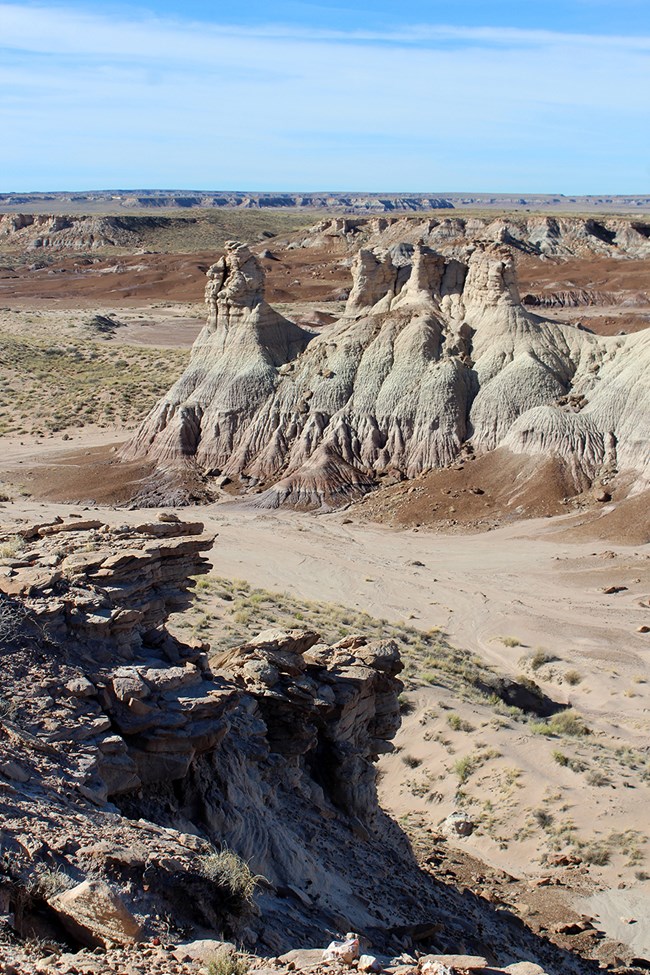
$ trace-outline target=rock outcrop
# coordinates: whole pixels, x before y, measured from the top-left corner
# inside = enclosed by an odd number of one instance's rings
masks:
[[[326,647],[315,632],[265,632],[244,645],[212,658],[206,645],[182,643],[165,629],[166,617],[186,605],[190,577],[207,569],[201,553],[213,541],[200,534],[201,526],[169,520],[131,527],[60,521],[21,530],[25,546],[19,557],[3,559],[0,589],[3,670],[0,691],[3,707],[0,739],[15,757],[0,766],[0,784],[9,777],[10,806],[3,820],[3,842],[21,831],[29,805],[52,802],[65,829],[70,808],[87,803],[113,817],[120,807],[127,816],[154,821],[174,836],[192,834],[185,843],[206,855],[213,845],[232,847],[273,885],[333,891],[314,914],[341,913],[349,891],[344,883],[337,889],[318,844],[309,852],[301,838],[311,821],[338,819],[367,838],[378,816],[374,762],[386,750],[399,725],[397,676],[402,667],[396,646],[389,641],[368,643],[360,636]],[[88,891],[82,885],[59,895],[50,904],[69,930],[84,929],[81,943],[101,943],[109,934],[88,932]],[[66,864],[66,876],[83,883],[82,863],[76,851],[100,841],[90,814],[85,837],[69,846],[76,852]],[[152,897],[164,898],[165,877],[175,892],[192,878],[158,876],[150,869]],[[123,919],[143,909],[128,898],[118,921],[130,938],[134,931]],[[128,818],[115,823],[117,836],[129,834]],[[202,923],[217,923],[218,913],[204,915]]]
[[[632,220],[605,216],[601,219],[543,215],[527,216],[514,213],[508,216],[488,217],[466,216],[452,214],[433,217],[379,216],[373,219],[335,218],[322,221],[311,228],[300,240],[300,247],[318,247],[334,237],[345,239],[351,248],[387,249],[403,243],[413,246],[420,242],[448,257],[462,257],[468,246],[502,244],[513,252],[552,258],[603,256],[640,259],[650,256],[650,224],[643,220]]]
[[[280,370],[295,359],[306,346],[311,335],[278,314],[263,299],[263,273],[258,260],[244,244],[227,244],[225,256],[209,269],[206,291],[209,321],[196,340],[189,367],[160,406],[145,422],[128,452],[133,456],[149,452],[154,442],[156,455],[163,459],[194,457],[206,468],[224,468],[239,449],[242,463],[246,463],[248,451],[242,444],[244,430],[258,409],[273,393]]]
[[[55,644],[79,646],[77,663],[83,664],[84,677],[72,676],[61,692],[75,717],[74,739],[90,747],[95,760],[86,767],[85,794],[100,800],[149,785],[184,779],[197,755],[214,750],[229,732],[229,714],[245,690],[263,718],[271,752],[311,762],[315,753],[323,755],[319,775],[342,806],[363,818],[372,818],[375,806],[373,759],[386,750],[399,725],[396,693],[401,686],[394,678],[401,668],[397,647],[390,642],[367,645],[362,639],[345,641],[331,648],[319,643],[318,634],[299,631],[263,633],[250,643],[210,661],[207,646],[183,644],[164,628],[169,615],[187,607],[190,578],[206,570],[206,560],[200,555],[214,540],[200,534],[202,525],[169,520],[131,527],[58,520],[52,524],[25,528],[21,534],[30,547],[17,558],[4,560],[6,576],[0,579],[3,610],[8,619],[17,597],[35,625]]]
[[[263,493],[256,504],[331,504],[367,493],[388,470],[408,478],[453,463],[467,442],[479,453],[503,446],[517,453],[560,456],[572,473],[576,490],[582,490],[605,471],[626,470],[642,485],[648,477],[648,459],[641,442],[648,437],[648,388],[641,380],[650,354],[650,332],[608,339],[534,315],[521,304],[511,252],[502,242],[467,247],[446,257],[424,244],[405,241],[382,251],[359,249],[352,266],[353,283],[343,316],[313,336],[272,312],[263,297],[263,278],[259,262],[243,245],[229,244],[224,258],[208,272],[208,324],[197,340],[187,372],[148,416],[125,451],[126,458],[147,457],[168,465],[191,464]]]
[[[135,223],[126,218],[115,217],[35,214],[0,214],[0,241],[11,248],[19,247],[36,251],[43,249],[50,251],[90,251],[106,248],[131,248],[139,246],[142,239]]]
[[[563,971],[564,953],[479,897],[439,882],[432,871],[421,871],[403,834],[377,807],[373,760],[388,748],[399,723],[400,656],[393,642],[352,637],[327,647],[309,630],[269,631],[218,654],[172,637],[165,625],[169,612],[186,602],[192,576],[206,568],[202,527],[168,518],[146,524],[112,526],[71,520],[22,527],[23,549],[0,564],[0,966],[8,962],[7,974],[72,970],[104,974],[116,970],[194,975],[214,957],[225,935],[259,954],[252,967],[269,966],[283,975],[301,965],[304,953],[294,951],[274,963],[267,959],[291,948],[324,946],[343,937],[373,948],[374,970],[395,971],[395,955],[418,946],[448,960],[460,950],[495,964],[517,958],[532,958],[551,973]],[[225,862],[258,887],[254,903],[221,865]],[[574,955],[570,969],[580,975],[597,966]],[[38,959],[40,944],[54,957]]]

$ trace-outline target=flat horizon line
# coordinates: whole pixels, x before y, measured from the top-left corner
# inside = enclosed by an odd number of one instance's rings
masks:
[[[172,188],[144,187],[142,188],[109,188],[50,190],[45,189],[17,190],[0,190],[0,197],[29,196],[106,195],[142,195],[175,194],[199,195],[212,194],[220,195],[232,194],[253,196],[337,196],[362,195],[372,197],[423,197],[450,198],[470,196],[500,198],[518,197],[557,198],[569,200],[576,199],[596,199],[602,197],[615,197],[621,199],[650,198],[650,186],[646,192],[632,193],[619,193],[608,191],[587,194],[554,192],[522,191],[495,192],[482,190],[443,191],[439,190],[385,190],[381,191],[360,189],[334,190],[325,189],[309,190],[214,189],[208,188]]]

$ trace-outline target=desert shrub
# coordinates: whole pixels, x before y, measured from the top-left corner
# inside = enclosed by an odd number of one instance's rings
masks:
[[[13,722],[17,716],[19,711],[18,705],[12,700],[7,698],[3,695],[0,695],[0,724],[4,721],[9,721]]]
[[[603,866],[609,863],[611,856],[611,852],[606,846],[596,843],[585,846],[581,851],[581,856],[584,862],[591,865]]]
[[[585,763],[579,759],[570,757],[559,751],[553,751],[552,754],[554,761],[562,767],[567,767],[576,773],[585,771],[587,767]]]
[[[19,554],[24,547],[24,540],[19,536],[14,535],[6,538],[4,541],[0,542],[0,558],[12,558]]]
[[[552,716],[548,723],[552,733],[560,735],[566,735],[579,737],[591,733],[580,714],[571,709],[567,709]]]
[[[582,679],[582,675],[578,671],[574,670],[568,670],[564,675],[564,680],[573,687],[581,683]]]
[[[539,670],[543,665],[557,660],[557,657],[550,653],[542,649],[537,649],[530,657],[526,659],[533,671]]]
[[[528,726],[531,733],[535,734],[578,737],[584,736],[590,734],[590,730],[582,718],[576,711],[569,709],[556,714],[546,721],[532,722]]]
[[[402,755],[402,760],[408,767],[412,768],[416,768],[421,765],[421,760],[411,755]]]
[[[0,644],[9,644],[15,640],[21,635],[27,616],[26,610],[21,603],[13,601],[8,597],[0,593]]]
[[[249,960],[247,955],[238,951],[231,945],[224,944],[217,952],[214,957],[208,962],[207,969],[208,975],[247,975],[249,968]]]
[[[407,697],[403,693],[399,695],[398,699],[400,714],[404,715],[408,715],[412,713],[415,709],[415,704]]]
[[[49,867],[44,864],[38,864],[30,878],[27,885],[28,892],[31,896],[40,898],[46,901],[60,893],[75,886],[77,882],[60,867]]]
[[[458,714],[453,713],[447,716],[447,721],[452,730],[459,731],[470,732],[474,730],[474,727],[468,722],[461,718]]]
[[[251,901],[258,883],[262,878],[253,874],[248,864],[237,854],[233,851],[226,849],[210,854],[203,858],[201,868],[203,875],[219,886],[224,888],[234,900],[242,902]]]
[[[604,786],[609,784],[610,780],[602,771],[594,769],[588,772],[586,776],[586,780],[589,785],[596,786]]]
[[[473,757],[468,755],[458,759],[453,766],[453,771],[458,777],[461,784],[466,782],[474,768],[475,763]]]
[[[545,829],[549,828],[553,824],[554,818],[552,814],[542,809],[533,810],[533,817],[539,826]]]
[[[510,636],[502,636],[498,638],[502,644],[507,647],[513,648],[521,645],[521,641],[517,638]]]

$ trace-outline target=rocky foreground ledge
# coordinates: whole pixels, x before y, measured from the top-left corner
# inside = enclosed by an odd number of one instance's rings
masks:
[[[224,938],[253,954],[237,964],[275,972],[364,970],[439,975],[455,971],[508,971],[513,975],[596,971],[598,966],[534,936],[521,922],[467,891],[462,892],[420,869],[402,832],[377,807],[374,760],[388,749],[399,724],[400,658],[395,643],[352,637],[330,647],[308,630],[268,631],[215,656],[206,644],[181,642],[165,628],[169,615],[186,607],[194,578],[209,567],[203,553],[213,544],[201,526],[163,515],[133,528],[69,517],[0,536],[0,971],[6,975],[31,972],[230,973],[233,965],[218,960]],[[351,931],[355,949],[323,955],[330,942],[343,942]]]

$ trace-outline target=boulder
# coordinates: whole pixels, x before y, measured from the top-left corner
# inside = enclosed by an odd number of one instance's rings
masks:
[[[431,954],[420,957],[420,969],[424,975],[437,975],[441,967],[454,971],[458,970],[470,972],[475,971],[480,971],[488,967],[488,961],[484,957],[459,954]]]
[[[469,815],[460,811],[455,811],[446,818],[442,826],[442,831],[447,835],[451,837],[466,837],[471,835],[475,828],[475,824]]]
[[[198,962],[206,966],[211,962],[223,951],[236,951],[235,946],[227,942],[220,941],[215,939],[198,939],[190,942],[185,942],[178,945],[172,953],[175,958],[181,962],[189,960],[193,962]]]
[[[141,937],[141,926],[128,909],[119,895],[102,880],[87,880],[49,900],[49,905],[56,913],[64,926],[77,941],[89,947],[106,947],[111,943],[126,945],[136,942]]]

